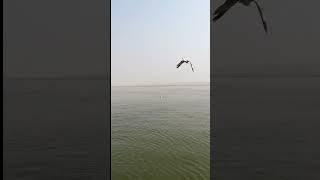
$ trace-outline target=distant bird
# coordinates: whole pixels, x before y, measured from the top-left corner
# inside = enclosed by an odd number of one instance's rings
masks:
[[[259,4],[256,0],[226,0],[224,4],[223,4],[219,7],[218,7],[214,13],[215,16],[214,16],[213,20],[214,22],[221,18],[227,11],[237,3],[241,3],[245,5],[246,6],[248,6],[252,3],[250,2],[254,2],[259,12],[263,25],[265,32],[268,33],[268,29],[266,21],[263,14],[262,9]]]
[[[182,57],[182,60],[178,63],[176,68],[178,68],[184,63],[190,64],[191,66],[192,71],[194,72],[193,66],[191,62],[188,60],[184,60]]]

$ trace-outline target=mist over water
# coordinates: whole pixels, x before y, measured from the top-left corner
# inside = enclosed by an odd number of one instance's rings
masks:
[[[210,176],[210,91],[210,84],[204,85],[188,85],[166,86],[142,86],[112,87],[112,98],[111,102],[112,122],[111,128],[112,134],[111,151],[112,149],[112,179],[117,180],[150,179],[154,180],[171,179],[195,179],[199,180],[204,179],[208,180]]]

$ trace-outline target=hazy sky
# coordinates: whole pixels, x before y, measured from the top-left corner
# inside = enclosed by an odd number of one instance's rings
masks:
[[[160,84],[192,82],[210,82],[210,0],[141,0],[137,1],[127,0],[112,0],[111,32],[111,49],[112,85]],[[176,65],[182,57],[191,60],[196,71],[193,73],[189,66],[185,65],[180,69],[176,69]]]
[[[273,73],[320,74],[320,63],[319,42],[320,36],[319,9],[320,1],[309,1],[305,4],[301,1],[293,1],[259,0],[264,9],[270,30],[269,36],[264,34],[257,11],[254,6],[248,7],[239,4],[234,7],[217,23],[213,27],[210,35],[209,24],[209,0],[112,0],[112,83],[156,83],[209,81],[209,55],[213,73]],[[5,74],[9,76],[88,76],[109,77],[109,61],[109,5],[108,1],[68,0],[6,0],[5,5],[6,57],[4,62]],[[176,71],[175,66],[181,57],[189,58],[194,64],[196,72],[192,73],[187,65]],[[216,6],[225,0],[214,0],[212,5]],[[209,50],[210,37],[211,38],[211,57]]]

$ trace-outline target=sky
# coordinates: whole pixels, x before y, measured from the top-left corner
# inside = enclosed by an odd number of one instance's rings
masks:
[[[320,1],[308,1],[307,6],[300,1],[292,1],[258,0],[263,8],[270,30],[267,36],[263,31],[257,10],[254,6],[246,7],[240,4],[236,5],[215,24],[209,22],[209,10],[213,10],[225,0],[215,0],[210,4],[214,7],[209,8],[209,0],[112,0],[112,49],[112,82],[128,84],[198,82],[209,81],[209,63],[213,74],[231,74],[235,73],[256,74],[320,74],[320,55],[319,50],[320,26],[318,22]],[[108,26],[110,22],[108,1],[70,0],[30,0],[26,1],[18,0],[5,1],[5,50],[4,75],[15,77],[96,77],[109,79],[110,30]],[[176,71],[175,66],[181,57],[188,58],[194,63],[196,73],[192,73],[186,65]],[[209,53],[211,43],[211,55]]]
[[[210,82],[210,0],[140,0],[136,1],[128,0],[112,0],[111,7],[111,77],[112,85],[147,85],[168,84],[196,82]],[[176,65],[182,58],[190,60],[194,66],[195,72],[193,73],[190,67],[185,64],[176,70]]]

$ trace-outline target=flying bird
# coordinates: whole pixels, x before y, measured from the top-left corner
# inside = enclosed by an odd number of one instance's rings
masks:
[[[266,21],[264,17],[264,15],[262,9],[259,4],[256,0],[226,0],[224,4],[223,4],[219,7],[218,7],[214,13],[215,17],[214,15],[213,21],[215,22],[223,16],[229,9],[235,5],[235,4],[240,3],[245,4],[243,5],[248,6],[253,2],[254,2],[259,12],[262,22],[265,32],[268,33],[268,29]]]
[[[190,64],[192,70],[194,73],[194,71],[192,63],[188,60],[184,60],[182,57],[182,60],[178,63],[176,68],[178,68],[184,63]]]

